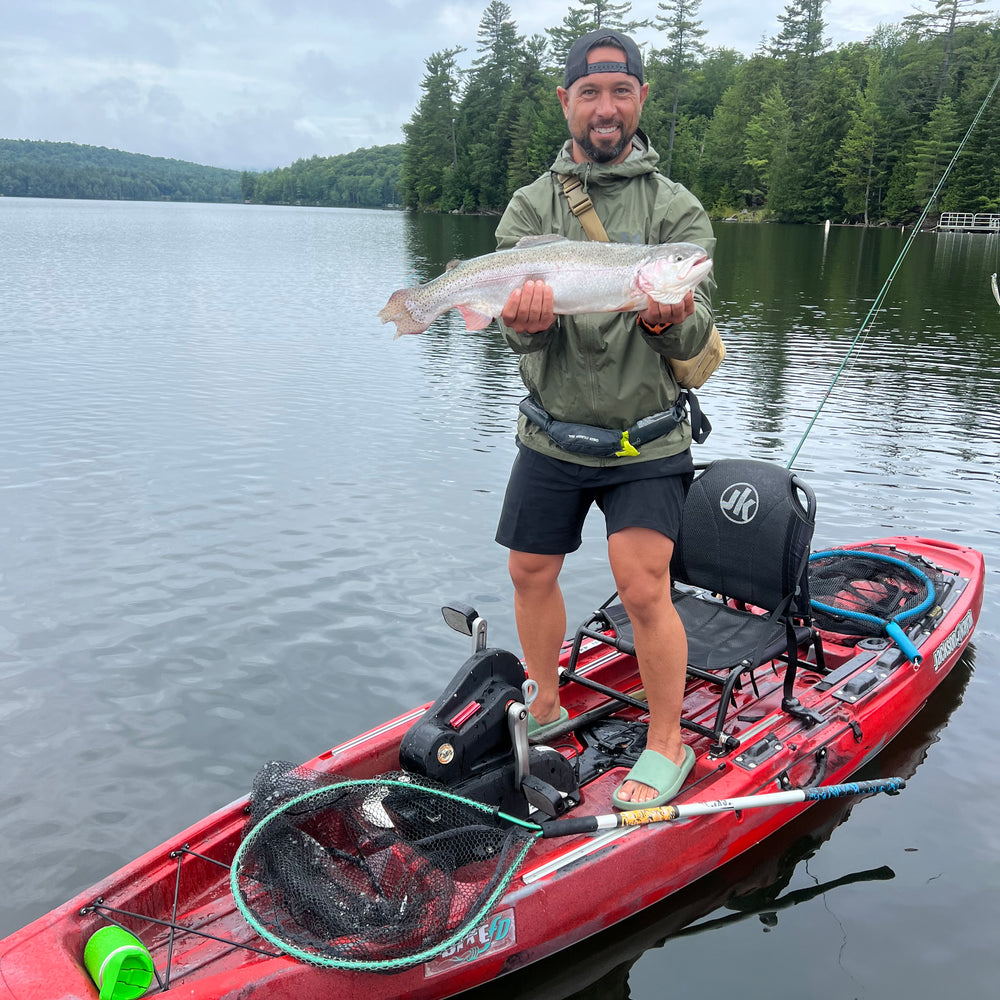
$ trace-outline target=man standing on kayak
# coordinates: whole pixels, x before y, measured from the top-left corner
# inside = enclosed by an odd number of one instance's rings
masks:
[[[621,809],[666,802],[676,794],[693,765],[694,755],[681,738],[680,721],[687,661],[687,638],[670,598],[669,566],[686,493],[693,476],[690,423],[686,420],[632,454],[591,455],[574,452],[522,415],[518,428],[518,446],[496,537],[508,550],[518,632],[528,676],[539,684],[528,734],[537,741],[567,717],[559,702],[557,661],[566,631],[566,612],[558,580],[566,554],[580,547],[585,514],[595,502],[605,515],[610,564],[620,597],[633,623],[636,652],[650,712],[647,749],[613,797]],[[659,158],[638,126],[647,91],[640,54],[632,38],[606,27],[579,38],[568,54],[564,85],[556,89],[571,135],[548,173],[515,193],[496,230],[498,249],[508,249],[524,236],[554,233],[581,240],[588,238],[562,190],[565,177],[579,178],[612,242],[652,244],[686,242],[699,244],[712,254],[715,242],[709,218],[693,194],[655,171]],[[507,341],[520,356],[520,373],[533,400],[555,420],[623,431],[644,417],[671,410],[681,394],[667,358],[693,358],[705,346],[714,325],[710,298],[714,283],[709,276],[677,305],[651,304],[640,312],[555,317],[551,286],[530,280],[512,294],[501,314]]]

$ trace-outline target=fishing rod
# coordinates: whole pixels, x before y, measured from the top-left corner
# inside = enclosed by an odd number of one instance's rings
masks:
[[[824,394],[786,466],[786,470],[791,468],[826,404],[860,341],[870,333],[875,319],[904,260],[922,225],[958,158],[984,113],[1000,83],[1000,73],[996,79],[973,119],[964,137],[959,145],[917,220],[898,257],[850,346],[841,364]]]

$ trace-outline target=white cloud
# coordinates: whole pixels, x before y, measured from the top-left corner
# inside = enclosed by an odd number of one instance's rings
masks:
[[[313,122],[306,118],[300,118],[292,124],[295,130],[304,134],[321,140],[325,139],[325,134],[323,130]]]
[[[76,141],[239,168],[272,168],[313,154],[326,155],[402,140],[401,129],[417,104],[427,56],[442,49],[463,46],[466,65],[476,56],[478,24],[490,0],[369,0],[350,4],[316,0],[176,0],[168,6],[157,0],[37,0],[30,4],[8,5],[0,45],[0,137]],[[783,0],[756,3],[703,1],[699,15],[707,30],[706,43],[753,52],[762,38],[776,33]],[[909,0],[877,0],[873,3],[837,2],[826,7],[827,32],[835,42],[863,39],[882,21],[898,22],[913,9]],[[562,22],[571,0],[507,0],[521,34],[530,35]],[[633,2],[633,17],[653,17],[658,13],[655,0]]]

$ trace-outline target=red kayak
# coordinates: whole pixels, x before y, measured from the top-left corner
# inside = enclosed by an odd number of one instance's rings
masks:
[[[486,646],[486,625],[472,608],[446,608],[448,623],[473,636],[474,652],[438,699],[324,752],[294,771],[335,789],[384,776],[446,790],[456,801],[480,803],[532,831],[529,846],[486,903],[453,932],[432,934],[414,949],[387,944],[381,967],[342,957],[320,931],[313,945],[275,929],[253,892],[238,889],[247,840],[314,797],[314,791],[261,802],[242,798],[201,821],[0,943],[0,999],[98,998],[93,969],[83,963],[88,939],[104,926],[120,926],[140,940],[155,967],[149,992],[172,991],[191,1000],[259,997],[281,1000],[452,996],[554,954],[651,906],[744,853],[827,796],[895,789],[895,784],[843,784],[909,723],[959,660],[979,619],[985,567],[980,553],[953,543],[903,535],[810,554],[815,505],[811,492],[796,476],[763,463],[724,461],[710,465],[693,486],[671,574],[692,650],[682,731],[697,760],[668,816],[614,821],[611,797],[644,745],[647,715],[626,613],[612,597],[563,646],[562,702],[570,718],[536,746],[525,739],[530,691],[516,656]],[[367,819],[387,833],[398,816],[390,792]],[[458,859],[452,877],[460,881],[486,857]],[[442,920],[428,902],[421,904],[423,928]],[[358,913],[374,913],[366,892],[360,887]],[[303,925],[301,898],[290,904]],[[383,864],[377,879],[395,878]],[[323,838],[312,828],[310,850]]]

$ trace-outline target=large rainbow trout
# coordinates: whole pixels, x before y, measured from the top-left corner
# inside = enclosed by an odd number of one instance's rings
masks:
[[[378,315],[383,323],[395,322],[398,336],[424,332],[437,317],[455,307],[461,312],[468,330],[481,330],[499,316],[512,291],[528,280],[545,280],[553,289],[555,314],[573,314],[644,310],[652,299],[663,304],[677,303],[709,273],[713,262],[702,247],[689,243],[646,245],[570,240],[557,235],[523,237],[513,248],[450,264],[445,273],[429,282],[394,292]]]

